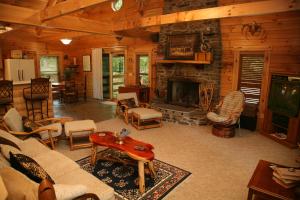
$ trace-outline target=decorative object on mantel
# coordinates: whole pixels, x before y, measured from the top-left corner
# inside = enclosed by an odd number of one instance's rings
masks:
[[[243,35],[247,38],[245,39],[249,39],[249,37],[253,37],[258,38],[262,40],[264,40],[266,38],[267,34],[265,30],[263,29],[261,25],[254,21],[252,23],[244,24],[243,24],[241,29],[242,35]]]
[[[203,110],[207,112],[210,111],[211,103],[214,92],[214,89],[215,85],[216,84],[207,82],[208,83],[203,83],[199,84],[199,95],[200,105],[201,105]]]
[[[11,50],[11,58],[16,59],[22,59],[23,55],[23,54],[22,50]]]
[[[65,45],[69,45],[72,41],[73,40],[68,38],[64,38],[59,40]]]
[[[13,30],[13,28],[9,26],[4,25],[0,23],[0,34]]]
[[[200,38],[199,39],[199,34],[179,34],[177,35],[169,35],[167,39],[167,45],[168,47],[166,51],[165,57],[166,59],[175,60],[194,60],[195,54],[198,50],[199,46],[199,42]]]

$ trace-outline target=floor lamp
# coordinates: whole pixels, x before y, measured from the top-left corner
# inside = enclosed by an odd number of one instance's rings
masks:
[[[88,55],[84,56],[83,57],[83,64],[84,80],[84,99],[86,102],[87,98],[87,73],[85,72],[91,72],[90,56]]]

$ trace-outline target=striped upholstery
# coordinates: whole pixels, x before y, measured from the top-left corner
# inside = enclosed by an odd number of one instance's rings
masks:
[[[215,112],[210,112],[207,114],[207,118],[213,122],[235,124],[240,116],[241,112],[243,111],[244,101],[245,98],[243,93],[240,91],[233,91],[226,95],[221,106],[219,114],[213,113]]]

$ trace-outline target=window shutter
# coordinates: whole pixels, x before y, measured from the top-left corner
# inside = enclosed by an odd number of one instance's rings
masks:
[[[247,103],[254,104],[258,104],[260,99],[262,76],[263,72],[264,60],[264,55],[262,54],[242,54],[240,58],[241,67],[240,70],[240,84],[239,86],[241,91],[245,94],[246,102]]]

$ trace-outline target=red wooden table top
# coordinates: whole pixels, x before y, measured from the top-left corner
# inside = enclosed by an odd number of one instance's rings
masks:
[[[116,137],[112,134],[114,133],[107,131],[103,131],[105,132],[100,132],[94,133],[90,135],[90,141],[97,145],[104,146],[122,151],[133,155],[150,161],[154,159],[154,154],[152,151],[154,148],[151,144],[145,143],[134,139],[128,136],[124,138],[123,143],[124,144],[120,144],[116,143]],[[144,150],[137,150],[136,151],[135,146],[140,146],[144,147]]]

